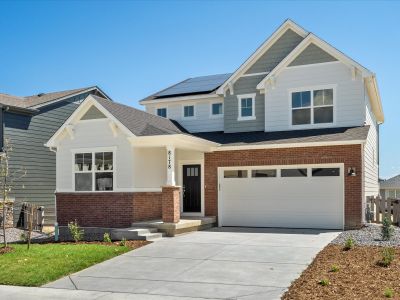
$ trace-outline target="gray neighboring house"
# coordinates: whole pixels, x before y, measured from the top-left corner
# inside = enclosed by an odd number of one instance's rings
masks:
[[[44,146],[47,141],[74,111],[85,98],[91,94],[110,99],[101,89],[96,86],[83,88],[49,93],[41,93],[33,96],[19,97],[0,93],[0,100],[1,112],[0,117],[2,124],[0,136],[0,149],[4,144],[4,140],[9,139],[13,149],[10,163],[11,169],[16,170],[22,168],[26,169],[26,175],[18,181],[11,195],[15,199],[14,206],[14,223],[18,218],[22,202],[31,202],[45,207],[45,224],[53,224],[55,220],[55,201],[54,194],[56,187],[56,154]]]
[[[400,198],[400,175],[398,175],[391,178],[384,180],[380,181],[380,193],[381,197],[386,198]]]

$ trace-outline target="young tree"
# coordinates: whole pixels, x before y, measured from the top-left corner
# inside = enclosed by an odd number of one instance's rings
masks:
[[[12,146],[9,139],[5,139],[2,153],[0,153],[0,191],[2,199],[2,227],[4,243],[4,247],[7,247],[6,228],[6,219],[8,207],[6,206],[9,200],[9,195],[14,187],[17,185],[17,181],[26,175],[26,171],[22,168],[18,168],[11,170],[9,161],[10,159],[10,154],[12,151]]]

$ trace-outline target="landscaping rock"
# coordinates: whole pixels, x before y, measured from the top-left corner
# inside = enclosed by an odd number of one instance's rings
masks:
[[[356,230],[350,230],[342,232],[338,237],[334,239],[331,243],[332,244],[344,245],[347,239],[351,237],[355,242],[356,245],[365,246],[400,246],[400,228],[394,225],[394,234],[391,240],[387,241],[382,241],[381,230],[382,226],[377,224],[367,224],[366,226],[360,229]]]
[[[18,228],[9,228],[7,229],[6,230],[6,234],[7,242],[10,243],[21,242],[21,234],[25,233],[26,234],[28,233]],[[37,241],[47,239],[50,237],[46,234],[37,232],[32,232],[32,240]],[[4,241],[3,235],[1,230],[0,235],[0,243],[3,243]]]

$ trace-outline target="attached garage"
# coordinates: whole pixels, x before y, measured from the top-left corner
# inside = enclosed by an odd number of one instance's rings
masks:
[[[230,167],[218,168],[218,212],[219,226],[275,227],[302,228],[344,229],[344,164],[328,165],[317,165]]]

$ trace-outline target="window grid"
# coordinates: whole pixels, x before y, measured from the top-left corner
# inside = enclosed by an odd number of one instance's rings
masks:
[[[194,117],[194,105],[186,105],[188,106],[184,106],[184,117],[187,118]]]

